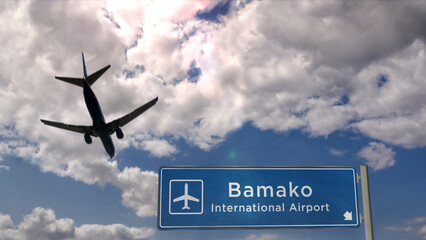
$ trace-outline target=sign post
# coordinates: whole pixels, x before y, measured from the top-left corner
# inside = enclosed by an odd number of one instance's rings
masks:
[[[359,227],[359,214],[356,177],[355,169],[348,167],[161,167],[159,171],[159,187],[158,226],[159,230],[172,229],[210,229],[233,228],[311,228],[334,227]]]
[[[363,218],[365,227],[365,234],[366,240],[374,240],[373,228],[372,219],[371,203],[370,196],[369,183],[368,170],[368,166],[366,165],[361,165],[360,168],[361,175],[362,197],[364,214]]]

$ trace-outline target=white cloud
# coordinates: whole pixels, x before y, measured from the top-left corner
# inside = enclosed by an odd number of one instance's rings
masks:
[[[130,239],[144,239],[149,238],[155,234],[155,230],[151,228],[143,228],[127,227],[121,224],[114,224],[110,225],[83,225],[80,227],[76,228],[75,235],[75,239],[78,240],[103,239],[107,240]]]
[[[249,122],[263,130],[269,129],[280,132],[298,129],[314,136],[326,136],[337,130],[355,130],[374,139],[404,147],[426,147],[426,103],[424,78],[426,74],[424,16],[426,4],[422,2],[272,1],[252,1],[244,6],[234,1],[229,14],[216,23],[194,19],[195,12],[214,8],[217,1],[203,2],[189,6],[187,1],[173,1],[164,5],[164,1],[89,2],[75,6],[69,1],[39,2],[29,0],[16,2],[0,1],[0,21],[9,27],[0,29],[0,99],[0,154],[18,156],[40,166],[42,170],[73,178],[89,184],[101,184],[111,183],[123,190],[123,204],[134,209],[140,217],[155,215],[155,174],[138,169],[119,171],[116,162],[108,160],[98,139],[90,146],[84,143],[83,136],[44,126],[37,119],[43,118],[75,124],[90,125],[91,120],[88,114],[79,88],[54,80],[54,75],[82,76],[80,52],[84,50],[89,73],[111,63],[111,69],[93,86],[107,119],[112,120],[159,96],[158,103],[136,120],[124,127],[125,139],[121,142],[114,139],[118,152],[133,145],[158,157],[171,156],[179,149],[163,138],[183,138],[193,145],[208,150],[225,140],[228,133]],[[191,82],[186,74],[194,60],[201,73],[197,82]],[[395,162],[392,155],[386,162],[371,160],[377,169],[390,166]],[[123,70],[135,71],[134,77],[127,79]],[[379,88],[377,81],[380,74],[387,77]],[[136,187],[137,179],[147,180],[147,185]],[[142,65],[145,71],[136,71]],[[138,140],[139,133],[145,137]]]
[[[425,42],[416,39],[410,46],[386,59],[373,64],[366,68],[358,74],[358,81],[354,82],[353,93],[351,100],[358,115],[362,120],[352,125],[368,136],[390,143],[410,148],[415,147],[424,146],[426,142],[426,131],[421,126],[426,123],[426,99],[422,93],[426,88],[423,77],[426,73],[426,69]],[[386,76],[387,82],[380,88],[377,87],[377,78],[381,74]]]
[[[15,228],[15,226],[12,220],[10,215],[4,215],[0,213],[0,231],[4,230],[11,229]]]
[[[115,185],[119,187],[123,190],[122,197],[122,201],[125,206],[132,208],[136,210],[136,214],[141,217],[151,216],[155,216],[157,212],[157,198],[158,194],[157,190],[158,182],[158,175],[151,171],[142,171],[138,168],[130,168],[126,167],[123,171],[118,174],[111,182]]]
[[[178,152],[178,150],[174,146],[170,144],[165,140],[154,139],[152,140],[148,140],[141,143],[142,148],[147,151],[151,152],[155,157],[160,157],[169,156]]]
[[[232,238],[232,240],[269,240],[278,239],[282,239],[283,236],[281,236],[274,234],[248,234],[247,236],[239,238]]]
[[[39,208],[35,208],[31,214],[25,216],[22,222],[16,227],[11,220],[9,215],[0,214],[0,219],[2,219],[2,226],[0,229],[0,238],[2,239],[19,240],[23,239],[46,240],[53,239],[51,240],[67,239],[71,239],[74,235],[74,221],[68,218],[62,219],[57,220],[52,210],[38,207]]]
[[[387,230],[394,231],[408,232],[410,235],[414,235],[418,236],[422,239],[426,239],[426,217],[418,217],[416,218],[407,220],[401,223],[396,226],[390,226],[386,227]]]
[[[167,141],[168,140],[163,139],[153,138],[151,136],[142,134],[138,134],[133,137],[131,141],[133,146],[134,146],[139,149],[144,149],[142,150],[148,151],[154,156],[159,158],[162,157],[166,157],[171,156],[179,151],[178,150],[178,149]]]
[[[74,221],[68,218],[62,219],[57,220],[53,211],[54,210],[39,208],[35,208],[31,214],[24,216],[24,220],[18,227],[18,231],[23,234],[28,238],[36,240],[45,240],[50,239],[55,240],[71,238],[74,234]]]
[[[10,167],[5,165],[0,165],[0,173],[3,171],[9,171],[10,169]],[[0,162],[2,160],[0,157]]]
[[[373,168],[374,171],[380,170],[393,166],[395,163],[395,153],[391,148],[387,148],[384,144],[375,142],[371,142],[370,141],[369,146],[365,147],[358,152],[358,156],[367,160],[367,165]]]
[[[155,229],[143,227],[143,228],[128,227],[121,224],[103,225],[94,225],[90,224],[77,227],[74,226],[74,220],[67,218],[57,219],[53,211],[54,210],[38,207],[33,210],[33,212],[25,216],[22,222],[16,227],[13,223],[9,215],[0,214],[0,239],[21,240],[27,239],[42,240],[49,240],[47,239],[58,240],[62,239],[73,240],[100,239],[128,240],[133,239],[143,239],[148,238],[154,235]]]
[[[331,155],[338,156],[342,156],[348,152],[348,150],[342,149],[344,150],[340,149],[337,149],[333,148],[329,150],[329,152]]]

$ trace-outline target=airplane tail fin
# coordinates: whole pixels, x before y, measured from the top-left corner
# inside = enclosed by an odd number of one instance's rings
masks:
[[[84,57],[84,55],[82,51],[82,56],[83,70],[84,78],[87,78],[87,74],[85,62]]]
[[[90,86],[104,73],[110,68],[110,64],[105,67],[92,74],[89,76],[87,76],[87,72],[85,63],[84,56],[83,52],[82,51],[82,56],[83,70],[84,78],[79,78],[61,77],[55,76],[56,79],[64,81],[78,86],[83,87],[83,81],[86,80],[86,81]]]

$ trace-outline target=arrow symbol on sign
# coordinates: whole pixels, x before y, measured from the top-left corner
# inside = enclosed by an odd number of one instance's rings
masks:
[[[345,217],[344,221],[351,221],[352,219],[352,212],[349,212],[347,210],[343,216]]]

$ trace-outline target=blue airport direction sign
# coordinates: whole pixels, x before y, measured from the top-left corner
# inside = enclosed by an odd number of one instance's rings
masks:
[[[230,228],[307,228],[330,227],[359,227],[359,216],[356,177],[356,172],[354,168],[346,167],[161,167],[159,171],[159,187],[158,226],[159,230],[168,229],[207,229]]]

